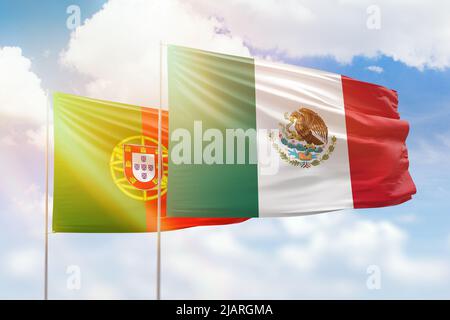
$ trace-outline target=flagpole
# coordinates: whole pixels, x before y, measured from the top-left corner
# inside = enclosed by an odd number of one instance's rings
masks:
[[[162,92],[163,88],[162,79],[163,65],[162,67],[163,59],[163,48],[162,41],[160,41],[160,97],[158,113],[158,185],[157,212],[157,257],[156,280],[156,300],[161,300],[161,194],[162,172],[163,163],[162,150],[161,143],[162,145],[162,129],[161,131],[162,123]]]
[[[46,133],[45,156],[45,237],[44,244],[45,242],[44,261],[44,300],[48,300],[48,217],[49,205],[48,201],[49,195],[48,196],[49,186],[49,181],[48,177],[49,173],[49,116],[50,110],[49,93],[47,90],[46,120]]]

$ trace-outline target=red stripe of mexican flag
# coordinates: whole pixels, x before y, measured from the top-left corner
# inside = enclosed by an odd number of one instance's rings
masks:
[[[416,190],[408,171],[409,165],[405,143],[408,132],[408,124],[400,119],[397,109],[397,96],[394,91],[327,72],[174,46],[169,46],[167,56],[168,79],[169,133],[173,139],[169,143],[169,160],[168,211],[170,216],[189,217],[269,217],[302,215],[351,208],[364,208],[394,205],[409,200]],[[239,146],[246,146],[239,157]]]
[[[405,143],[409,130],[409,124],[405,121],[401,120],[398,111],[398,97],[396,91],[380,86],[356,80],[343,76],[341,77],[345,108],[347,136],[354,207],[359,208],[380,207],[398,204],[409,200],[416,190],[408,170],[409,163],[407,149]]]

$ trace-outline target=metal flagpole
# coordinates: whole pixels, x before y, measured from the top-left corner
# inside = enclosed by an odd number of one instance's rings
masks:
[[[49,186],[49,177],[48,179],[49,171],[49,118],[50,110],[49,93],[47,90],[47,95],[46,118],[46,136],[45,159],[45,237],[44,270],[44,300],[48,300],[48,213],[49,205],[48,201],[49,195],[48,196]]]
[[[157,257],[156,280],[156,300],[161,300],[161,194],[162,172],[163,165],[162,148],[161,143],[162,145],[162,96],[163,86],[162,82],[163,62],[163,45],[161,40],[160,45],[160,97],[158,113],[158,188],[157,195],[158,193],[157,204]]]

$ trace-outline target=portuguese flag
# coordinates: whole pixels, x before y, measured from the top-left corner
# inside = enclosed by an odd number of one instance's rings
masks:
[[[398,111],[398,97],[396,91],[377,85],[359,81],[333,73],[168,45],[167,54],[169,121],[170,136],[169,155],[168,214],[174,217],[268,217],[291,216],[324,212],[349,208],[368,208],[397,205],[410,199],[417,190],[408,171],[409,163],[405,142],[409,129],[408,123],[400,118]]]
[[[53,95],[54,121],[54,168],[53,231],[58,232],[93,232],[97,233],[128,232],[156,232],[157,212],[157,180],[158,110],[154,109],[92,99],[66,94],[58,93]],[[161,187],[162,195],[161,230],[171,230],[204,225],[217,225],[241,222],[246,219],[212,218],[175,218],[167,217],[166,206],[168,163],[167,151],[168,141],[168,112],[163,110],[162,121],[163,178]]]

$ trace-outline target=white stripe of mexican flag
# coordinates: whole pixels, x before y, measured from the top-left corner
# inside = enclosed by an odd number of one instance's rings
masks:
[[[179,47],[169,46],[167,52],[169,123],[169,156],[168,215],[182,217],[270,217],[308,214],[350,208],[376,207],[397,204],[409,199],[416,190],[408,172],[408,161],[405,143],[409,125],[398,117],[396,92],[376,85],[361,82],[332,73]],[[252,139],[251,132],[256,132],[257,138]],[[244,158],[238,155],[244,149]]]
[[[303,107],[314,111],[322,118],[328,129],[328,144],[332,144],[331,137],[337,137],[334,149],[329,159],[312,168],[302,168],[298,156],[306,153],[296,149],[287,147],[276,138],[274,142],[279,148],[278,152],[271,146],[272,163],[276,165],[277,172],[270,175],[270,168],[259,170],[258,181],[259,216],[281,216],[305,214],[348,208],[353,208],[353,202],[350,178],[350,171],[348,155],[344,103],[343,99],[341,79],[339,75],[310,69],[301,68],[255,60],[256,113],[257,129],[274,129],[290,123],[284,116],[287,112],[290,115]],[[267,162],[268,152],[258,152],[258,164],[261,168]],[[290,162],[279,159],[282,154],[290,155]],[[309,153],[319,161],[322,153]],[[313,161],[312,157],[310,161],[304,161],[304,166],[308,166]],[[287,142],[297,146],[295,139],[291,139]],[[268,136],[262,135],[261,139],[266,140]]]

